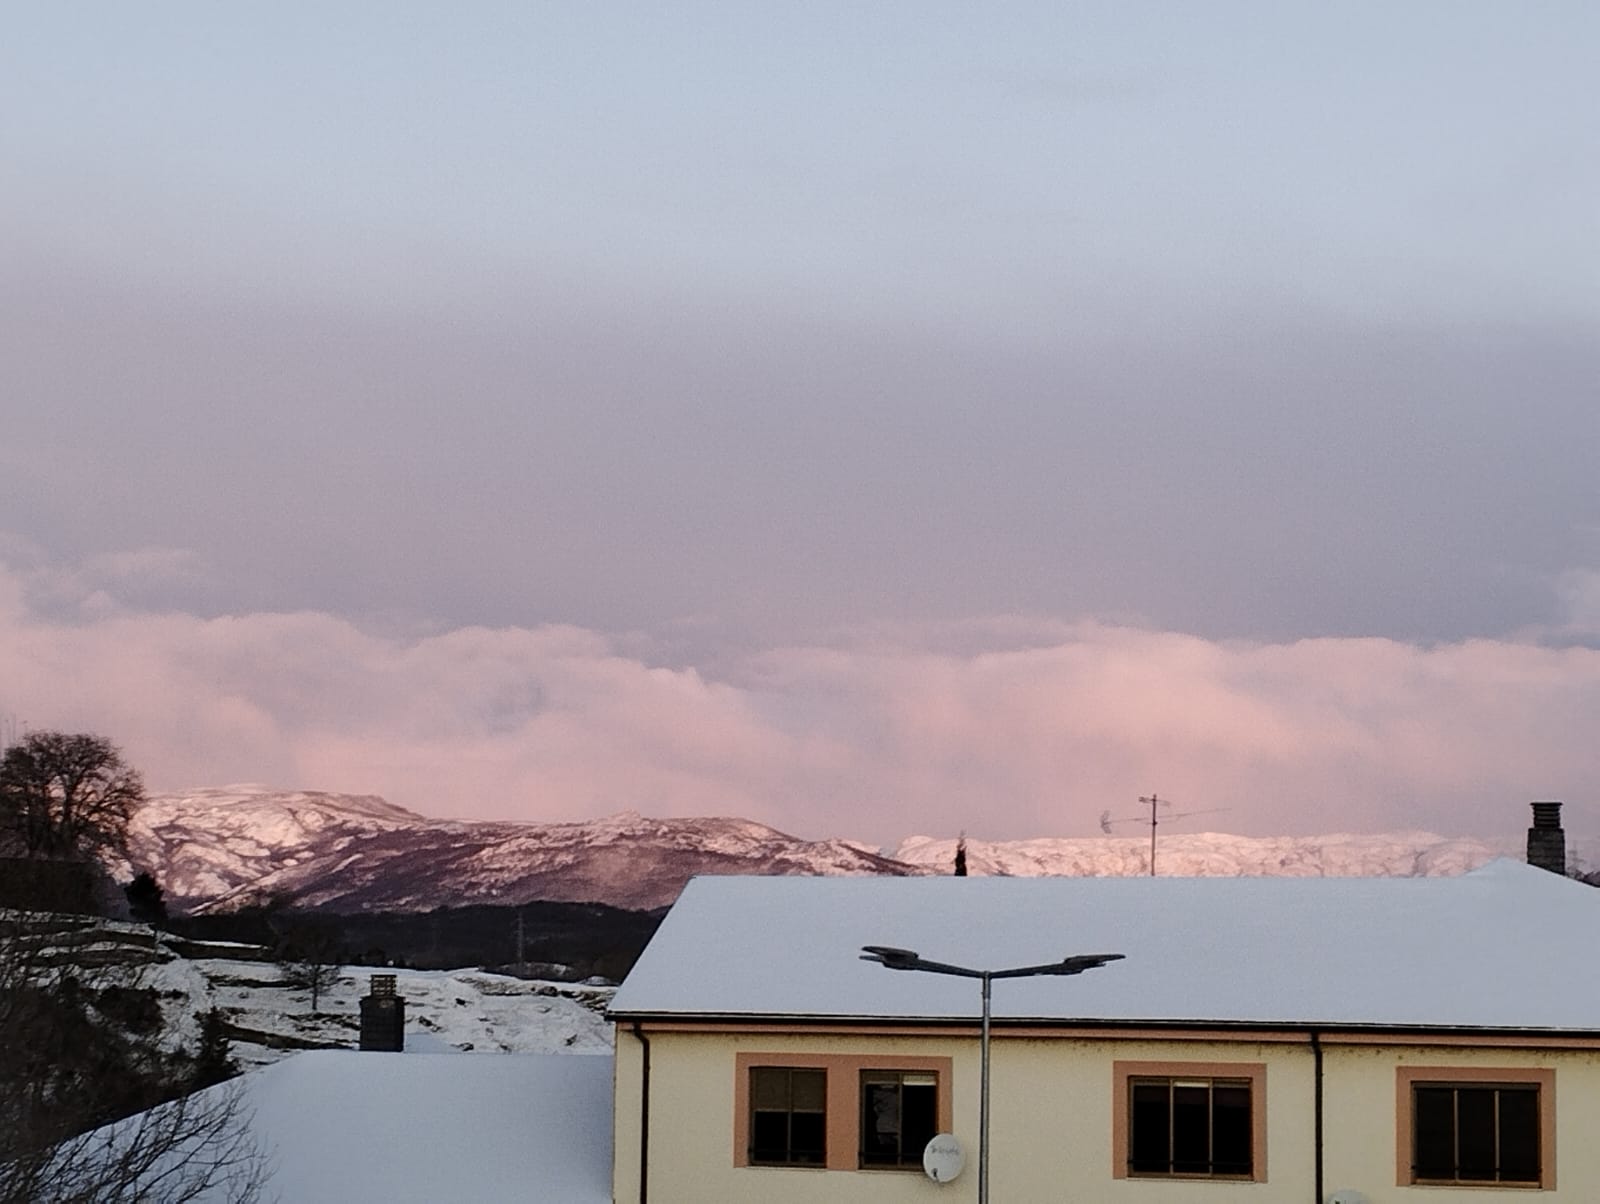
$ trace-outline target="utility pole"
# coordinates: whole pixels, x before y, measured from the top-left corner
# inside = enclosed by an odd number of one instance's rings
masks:
[[[1142,816],[1114,818],[1109,810],[1102,813],[1100,820],[1101,830],[1111,836],[1113,825],[1128,823],[1148,823],[1150,831],[1149,876],[1156,876],[1157,833],[1159,822],[1159,807],[1172,807],[1172,801],[1160,799],[1156,793],[1146,796],[1140,796],[1138,802],[1150,809],[1148,821]],[[1193,811],[1169,812],[1168,819],[1173,820],[1197,815],[1216,814],[1230,809],[1225,807]]]
[[[1141,804],[1148,805],[1150,809],[1150,876],[1156,876],[1156,854],[1159,798],[1153,791],[1150,796],[1140,796],[1139,800]]]

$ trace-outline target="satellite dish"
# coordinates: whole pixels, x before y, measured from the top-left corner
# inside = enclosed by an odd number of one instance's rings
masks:
[[[959,1139],[951,1134],[938,1134],[928,1142],[923,1155],[923,1165],[926,1175],[935,1182],[946,1183],[954,1180],[959,1176],[965,1165],[965,1154]]]

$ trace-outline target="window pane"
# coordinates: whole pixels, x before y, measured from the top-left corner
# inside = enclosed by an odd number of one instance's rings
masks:
[[[826,1089],[826,1073],[820,1070],[804,1070],[796,1069],[791,1074],[792,1106],[795,1111],[821,1112],[825,1107]]]
[[[1414,1172],[1418,1179],[1455,1179],[1454,1134],[1454,1090],[1447,1088],[1417,1087],[1413,1098],[1415,1137]]]
[[[791,1119],[791,1152],[790,1161],[805,1164],[820,1164],[824,1162],[825,1137],[825,1116],[821,1111],[809,1112],[796,1112]]]
[[[750,1092],[751,1106],[749,1158],[752,1162],[784,1164],[819,1164],[824,1162],[826,1071],[811,1068],[755,1067],[750,1069]]]
[[[1210,1147],[1210,1088],[1174,1085],[1172,1096],[1172,1168],[1175,1173],[1206,1173],[1211,1170]]]
[[[862,1084],[862,1161],[875,1164],[894,1163],[899,1161],[901,1121],[899,1084],[869,1081]]]
[[[1500,1173],[1501,1179],[1517,1182],[1537,1182],[1540,1178],[1539,1096],[1537,1089],[1501,1089],[1499,1101],[1499,1141]]]
[[[1167,1173],[1170,1169],[1169,1120],[1169,1086],[1165,1083],[1134,1082],[1131,1091],[1129,1158],[1131,1173]]]
[[[751,1101],[754,1108],[765,1110],[787,1110],[789,1102],[789,1071],[782,1068],[759,1067],[751,1069]]]
[[[782,1162],[788,1160],[788,1117],[787,1113],[759,1111],[752,1116],[750,1159],[759,1162]]]
[[[937,1092],[935,1086],[908,1083],[902,1088],[902,1155],[904,1160],[920,1163],[922,1154],[928,1143],[937,1133]]]
[[[937,1130],[938,1077],[932,1072],[893,1071],[863,1071],[861,1075],[861,1132],[860,1159],[863,1166],[897,1166],[920,1167],[924,1149]]]
[[[1248,1084],[1219,1084],[1213,1088],[1213,1172],[1224,1175],[1248,1175],[1253,1170],[1253,1134],[1251,1120],[1250,1088]]]
[[[1463,1088],[1456,1090],[1458,1178],[1476,1180],[1494,1180],[1497,1172],[1495,1099],[1497,1092],[1492,1088]]]

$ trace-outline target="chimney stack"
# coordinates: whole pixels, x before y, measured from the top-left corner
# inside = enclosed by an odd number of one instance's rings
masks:
[[[1561,802],[1532,802],[1533,825],[1527,832],[1527,863],[1564,876],[1566,872],[1566,859],[1565,836],[1560,817]]]
[[[402,1052],[404,1048],[405,1000],[396,993],[397,976],[393,974],[375,974],[370,977],[369,994],[360,1000],[360,1033],[359,1048],[364,1051]]]

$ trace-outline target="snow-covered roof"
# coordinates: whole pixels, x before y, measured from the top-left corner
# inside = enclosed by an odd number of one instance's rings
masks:
[[[603,1055],[447,1055],[312,1050],[235,1080],[242,1090],[251,1133],[273,1168],[263,1196],[297,1204],[349,1204],[353,1201],[548,1199],[571,1204],[611,1204],[612,1057]]]
[[[1459,878],[1408,879],[1176,878],[890,878],[700,877],[691,882],[612,1001],[612,1017],[762,1017],[928,1021],[973,1019],[979,1008],[979,985],[971,980],[889,969],[858,958],[864,944],[909,948],[932,960],[984,969],[1037,965],[1080,953],[1122,953],[1125,959],[1074,977],[1039,977],[995,982],[992,1012],[997,1019],[1051,1022],[1409,1026],[1600,1032],[1600,960],[1592,955],[1600,920],[1600,890],[1503,859]]]

